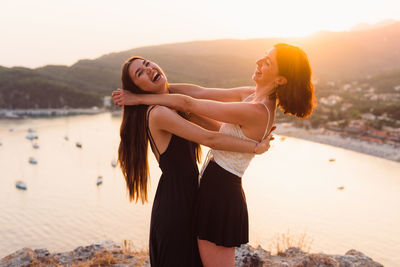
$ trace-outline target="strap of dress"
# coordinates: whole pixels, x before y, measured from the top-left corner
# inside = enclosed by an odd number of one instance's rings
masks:
[[[256,92],[252,93],[242,100],[242,102],[243,102],[249,98],[250,97],[254,95],[255,93]]]
[[[158,155],[159,158],[160,156],[161,155],[159,151],[151,134],[149,127],[149,115],[151,111],[155,106],[154,105],[150,107],[147,112],[146,121],[146,127],[148,136],[150,141],[150,145],[157,151]]]
[[[270,112],[266,104],[262,103],[265,107],[267,109],[268,115],[268,120],[264,134],[262,138],[263,141],[268,131],[269,127],[270,116]]]

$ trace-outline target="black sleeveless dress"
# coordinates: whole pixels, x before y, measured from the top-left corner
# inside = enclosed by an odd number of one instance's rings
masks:
[[[196,201],[198,188],[198,169],[196,161],[196,144],[177,136],[173,135],[165,152],[160,155],[148,127],[147,126],[149,139],[154,152],[159,153],[159,166],[162,171],[161,177],[159,181],[153,204],[151,216],[149,250],[151,267],[181,267],[202,266],[197,244],[197,238],[195,234],[195,221],[194,221]],[[149,114],[153,107],[151,107],[148,113]]]

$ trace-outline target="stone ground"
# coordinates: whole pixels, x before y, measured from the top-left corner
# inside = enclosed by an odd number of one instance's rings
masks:
[[[23,248],[7,256],[0,260],[0,267],[23,266],[66,266],[70,267],[97,266],[129,267],[131,266],[144,267],[150,266],[147,252],[135,252],[127,250],[111,240],[107,240],[83,247],[81,245],[72,251],[60,253],[51,253],[46,249],[39,249]],[[236,266],[247,267],[360,267],[383,267],[383,265],[374,261],[370,258],[361,252],[351,249],[344,255],[329,255],[321,253],[307,253],[293,247],[286,250],[277,255],[273,255],[260,247],[254,248],[249,245],[244,245],[236,249]]]

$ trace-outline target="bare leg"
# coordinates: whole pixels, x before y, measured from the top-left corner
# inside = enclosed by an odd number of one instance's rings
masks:
[[[204,267],[234,267],[235,263],[235,248],[231,247],[217,246],[216,244],[209,241],[205,240],[198,239],[198,245],[201,259]]]

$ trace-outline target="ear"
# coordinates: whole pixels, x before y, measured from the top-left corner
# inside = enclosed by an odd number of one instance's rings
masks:
[[[287,80],[286,77],[282,76],[278,76],[275,81],[276,81],[277,86],[278,85],[282,85],[287,84]]]

